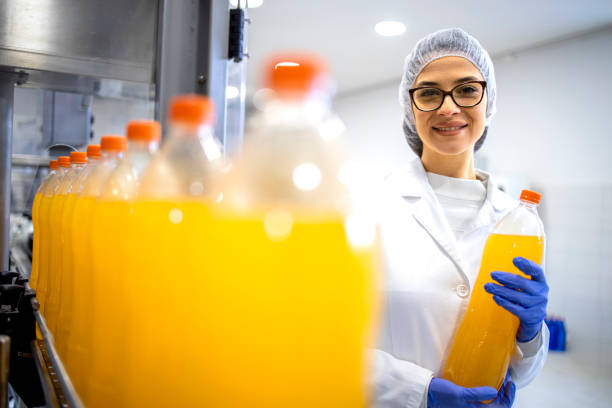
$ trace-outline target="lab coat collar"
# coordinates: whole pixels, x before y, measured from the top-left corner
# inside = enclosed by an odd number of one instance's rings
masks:
[[[455,237],[436,196],[428,181],[426,173],[420,158],[416,158],[387,177],[387,182],[396,193],[402,196],[410,206],[412,215],[416,220],[431,236],[457,266],[464,278],[465,282],[468,282],[465,266],[457,248]]]
[[[387,176],[387,182],[393,189],[397,193],[411,202],[415,202],[420,198],[435,194],[428,182],[426,172],[420,159],[418,156],[402,167]],[[486,180],[487,188],[487,194],[485,203],[488,203],[496,213],[505,212],[517,205],[517,201],[512,199],[499,189],[499,186],[494,179],[489,173],[479,169],[475,169],[479,179]]]
[[[466,282],[469,281],[464,261],[460,255],[455,237],[436,196],[428,181],[426,173],[421,160],[417,157],[387,177],[387,182],[396,193],[402,196],[407,203],[411,205],[412,214],[419,224],[428,231],[431,236],[453,261],[461,272]],[[469,228],[470,232],[485,226],[489,226],[496,223],[504,214],[516,205],[516,201],[512,199],[502,192],[490,174],[481,170],[476,170],[479,178],[486,181],[487,187],[487,196],[484,204],[475,221]]]

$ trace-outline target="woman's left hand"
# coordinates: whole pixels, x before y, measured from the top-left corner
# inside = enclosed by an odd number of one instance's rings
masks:
[[[540,330],[546,315],[546,308],[549,290],[542,267],[531,261],[521,257],[515,257],[513,261],[514,265],[525,274],[529,275],[532,279],[527,279],[519,275],[506,272],[492,272],[491,277],[502,285],[487,283],[484,287],[487,292],[492,294],[496,303],[518,317],[520,322],[517,338],[518,342],[526,342],[532,340]]]

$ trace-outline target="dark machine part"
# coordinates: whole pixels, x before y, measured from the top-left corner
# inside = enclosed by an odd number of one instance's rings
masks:
[[[230,10],[229,39],[228,57],[235,62],[241,62],[244,55],[244,35],[245,17],[243,8],[238,7]]]
[[[8,370],[8,381],[27,406],[34,407],[46,405],[32,352],[31,344],[35,339],[35,323],[32,299],[35,297],[35,293],[26,286],[28,278],[14,271],[0,271],[0,335],[10,337],[8,357],[6,367],[0,365],[0,370]],[[3,401],[7,399],[7,393],[2,389]]]

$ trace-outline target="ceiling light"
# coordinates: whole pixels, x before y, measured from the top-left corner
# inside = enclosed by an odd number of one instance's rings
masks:
[[[406,27],[403,23],[396,21],[381,21],[375,25],[375,30],[379,35],[386,36],[398,36],[402,34],[406,31]]]
[[[249,0],[248,3],[248,8],[255,8],[259,7],[263,4],[263,0]],[[230,0],[230,5],[235,8],[238,6],[238,0]],[[246,4],[246,0],[240,0],[241,9],[242,8],[244,8]]]

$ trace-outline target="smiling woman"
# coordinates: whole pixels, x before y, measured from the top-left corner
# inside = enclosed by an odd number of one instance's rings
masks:
[[[488,406],[512,407],[516,388],[529,384],[542,368],[547,352],[548,332],[540,317],[533,322],[521,321],[521,327],[534,327],[529,336],[505,336],[504,340],[517,349],[507,377],[499,390],[485,386],[465,388],[443,378],[440,369],[446,359],[458,325],[474,291],[486,240],[493,227],[517,202],[500,191],[492,176],[474,167],[474,152],[482,146],[495,110],[496,86],[493,65],[488,54],[475,38],[459,29],[449,29],[436,32],[419,41],[406,60],[400,91],[400,101],[404,109],[403,125],[407,141],[417,156],[387,178],[385,207],[381,214],[381,229],[387,264],[385,298],[387,302],[379,347],[373,352],[375,403],[380,408],[455,407],[476,406],[480,402],[492,401]],[[514,295],[520,292],[509,286],[503,289]],[[492,296],[485,293],[485,300],[495,306]],[[503,308],[515,314],[518,305]],[[532,282],[520,276],[521,283]],[[547,302],[539,299],[544,308]]]
[[[484,96],[484,79],[481,73],[470,61],[462,57],[448,56],[433,61],[424,68],[417,78],[417,82],[438,84],[441,89],[453,89],[448,92],[431,88],[413,88],[416,92],[411,93],[413,102],[415,107],[414,114],[417,132],[423,145],[421,158],[426,169],[433,171],[439,161],[443,161],[442,156],[452,156],[452,160],[465,162],[467,157],[473,156],[473,147],[484,133],[486,116],[486,104],[481,102]],[[469,82],[461,83],[466,78],[477,78],[478,82]],[[460,106],[457,99],[472,106],[464,107]],[[426,111],[419,109],[420,105],[427,105],[430,109]],[[457,82],[461,84],[457,87],[452,87]],[[469,174],[470,178],[474,178],[474,174]]]

